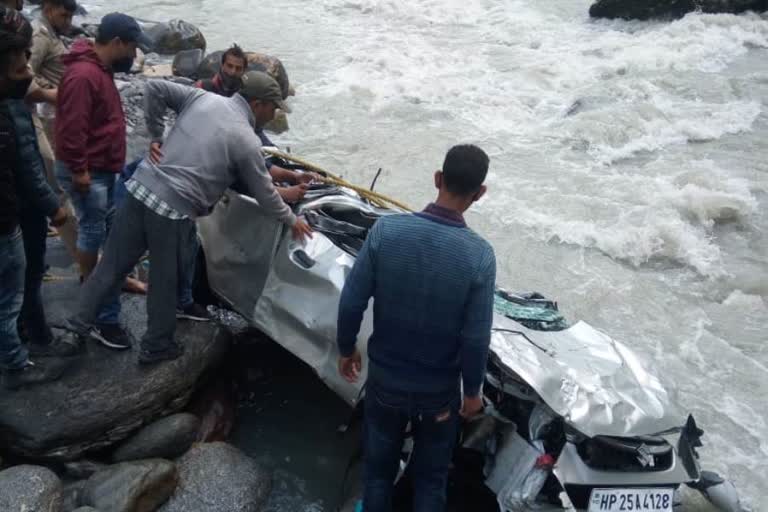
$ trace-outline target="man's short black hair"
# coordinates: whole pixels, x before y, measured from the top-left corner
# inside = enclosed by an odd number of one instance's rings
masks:
[[[0,5],[0,74],[5,75],[14,57],[21,53],[30,49],[32,38],[32,27],[25,17],[15,10]]]
[[[43,6],[50,5],[54,7],[62,7],[66,9],[69,13],[75,13],[77,9],[77,5],[76,0],[43,0]]]
[[[234,43],[231,47],[224,52],[221,59],[221,63],[224,64],[228,56],[230,56],[241,59],[243,62],[244,68],[247,68],[248,64],[247,58],[244,52],[241,47]]]
[[[486,178],[489,165],[489,158],[485,152],[476,145],[457,145],[451,148],[446,155],[442,170],[443,174],[443,182],[448,191],[457,195],[466,196],[475,194],[481,187]]]

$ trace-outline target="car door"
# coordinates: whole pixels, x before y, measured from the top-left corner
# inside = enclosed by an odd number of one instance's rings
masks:
[[[212,214],[198,220],[198,230],[205,257],[208,283],[212,291],[235,310],[249,318],[264,288],[283,229],[283,224],[265,215],[257,201],[232,190],[228,190],[214,208]]]

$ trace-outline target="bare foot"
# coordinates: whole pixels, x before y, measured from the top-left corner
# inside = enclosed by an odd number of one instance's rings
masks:
[[[126,292],[131,293],[142,295],[147,295],[147,284],[135,278],[131,277],[127,277],[123,286],[122,290]]]

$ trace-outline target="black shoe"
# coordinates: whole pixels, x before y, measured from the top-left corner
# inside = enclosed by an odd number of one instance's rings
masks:
[[[63,373],[66,367],[62,364],[45,365],[28,361],[27,365],[17,370],[3,370],[2,383],[5,388],[9,390],[16,390],[20,388],[57,380]]]
[[[184,319],[202,322],[207,322],[211,321],[211,317],[206,308],[198,303],[193,303],[182,309],[176,309],[176,319]]]
[[[30,343],[28,345],[29,354],[36,357],[69,357],[77,355],[81,353],[85,346],[83,338],[79,335],[72,332],[67,332],[59,337],[54,339],[51,343],[45,344]]]
[[[175,360],[184,354],[184,347],[176,342],[174,342],[165,349],[161,351],[153,351],[151,352],[144,349],[141,349],[138,360],[140,365],[147,365],[161,362]]]
[[[91,338],[96,340],[106,347],[115,350],[127,350],[131,348],[133,344],[133,339],[131,335],[118,324],[95,324],[90,330],[88,334]]]

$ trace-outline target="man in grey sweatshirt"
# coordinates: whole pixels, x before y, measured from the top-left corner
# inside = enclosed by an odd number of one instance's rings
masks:
[[[258,201],[265,213],[290,226],[296,239],[312,236],[309,226],[295,216],[276,191],[265,165],[260,142],[253,127],[264,125],[274,117],[275,109],[282,106],[282,97],[278,83],[263,72],[250,72],[243,76],[243,86],[239,93],[229,98],[165,81],[148,81],[145,95],[146,123],[152,139],[151,156],[143,160],[133,177],[125,184],[129,194],[118,212],[99,264],[83,286],[76,315],[70,319],[68,342],[82,345],[83,338],[97,335],[91,327],[102,301],[120,287],[125,277],[148,248],[152,264],[147,302],[148,328],[141,342],[139,363],[146,364],[178,358],[184,350],[175,340],[178,264],[188,243],[183,242],[194,235],[194,221],[198,217],[207,215],[226,190],[236,181],[242,184],[246,193]],[[163,143],[164,115],[168,107],[177,113],[177,120]]]

